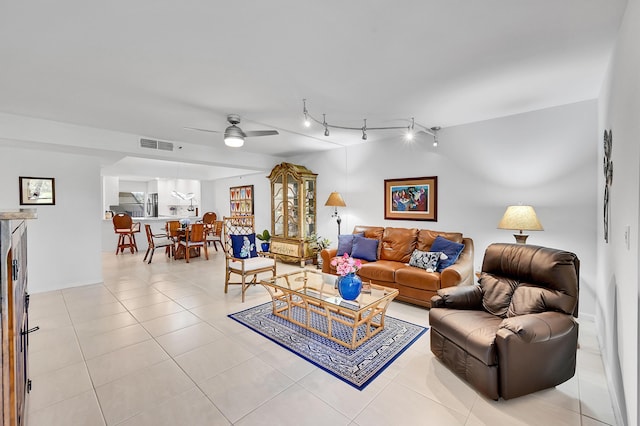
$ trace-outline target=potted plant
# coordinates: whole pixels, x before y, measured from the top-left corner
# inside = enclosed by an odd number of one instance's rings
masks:
[[[271,236],[268,230],[264,229],[261,234],[256,234],[257,238],[262,241],[261,246],[263,252],[268,252],[270,247],[270,242]]]
[[[314,233],[307,236],[307,242],[309,243],[309,247],[316,253],[316,260],[318,270],[322,267],[322,259],[319,253],[324,249],[328,248],[331,243],[329,239],[321,237]]]

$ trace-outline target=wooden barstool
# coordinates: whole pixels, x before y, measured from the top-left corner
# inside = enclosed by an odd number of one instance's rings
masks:
[[[123,213],[119,213],[114,216],[112,220],[114,227],[114,231],[118,236],[118,244],[116,250],[116,256],[118,252],[123,253],[125,248],[129,248],[132,254],[138,251],[134,233],[140,232],[140,224],[138,223],[134,224],[130,215]]]

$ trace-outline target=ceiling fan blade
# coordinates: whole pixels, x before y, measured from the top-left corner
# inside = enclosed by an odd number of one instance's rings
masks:
[[[221,131],[206,129],[190,127],[183,127],[183,129],[189,130],[206,132],[213,133],[224,133]]]
[[[257,131],[244,131],[244,132],[247,137],[258,136],[264,136],[277,135],[280,133],[276,130],[259,130]]]

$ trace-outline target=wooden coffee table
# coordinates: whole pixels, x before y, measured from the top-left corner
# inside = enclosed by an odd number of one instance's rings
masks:
[[[260,282],[270,293],[273,305],[273,314],[348,348],[353,350],[381,331],[384,327],[386,311],[390,303],[398,295],[398,290],[373,284],[370,285],[370,292],[363,292],[356,300],[348,301],[341,298],[335,284],[337,276],[323,273],[307,269],[266,279]],[[301,319],[300,315],[295,316],[293,311],[301,309],[305,312]],[[348,331],[346,339],[338,330],[346,327]]]

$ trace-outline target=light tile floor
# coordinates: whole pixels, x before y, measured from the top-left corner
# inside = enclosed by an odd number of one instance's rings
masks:
[[[224,265],[222,252],[211,251],[210,260],[170,261],[159,250],[151,266],[142,262],[143,254],[103,255],[104,283],[31,295],[30,324],[41,328],[30,336],[29,372],[34,385],[27,402],[27,426],[110,425],[359,425],[611,425],[615,423],[593,324],[581,320],[577,375],[561,386],[507,401],[488,401],[444,367],[430,352],[428,332],[362,392],[355,389],[227,317],[226,315],[270,300],[265,289],[258,285],[248,290],[246,303],[240,303],[240,289],[237,285],[224,295]],[[427,327],[429,310],[394,301],[388,314]],[[278,274],[297,268],[293,265],[278,264]]]

